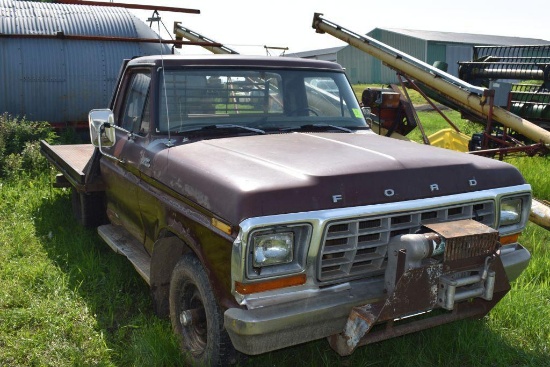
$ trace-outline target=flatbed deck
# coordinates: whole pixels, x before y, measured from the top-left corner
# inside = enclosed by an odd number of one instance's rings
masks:
[[[91,144],[57,145],[51,145],[44,141],[40,141],[41,153],[61,172],[64,178],[65,182],[73,186],[79,191],[86,192],[100,191],[104,190],[102,182],[92,182],[88,179],[87,174],[92,157],[96,148]],[[63,181],[58,179],[58,186],[64,186]]]

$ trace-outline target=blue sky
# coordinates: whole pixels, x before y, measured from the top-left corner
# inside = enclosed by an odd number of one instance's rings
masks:
[[[254,0],[215,1],[203,0],[188,0],[184,1],[156,0],[158,5],[175,6],[202,10],[200,15],[160,12],[164,22],[170,30],[174,21],[181,21],[185,26],[217,41],[225,44],[243,54],[266,54],[263,45],[285,47],[289,47],[289,53],[343,45],[345,44],[330,35],[316,34],[311,25],[314,12],[324,13],[325,18],[353,31],[364,34],[375,28],[395,28],[524,37],[542,39],[550,41],[550,24],[548,16],[550,5],[547,0],[531,0],[525,3],[507,0],[495,1],[463,0],[459,1],[433,0],[417,0],[413,1],[393,0],[362,1],[334,0],[272,0],[268,1]],[[145,19],[152,13],[149,11],[135,11],[141,19]],[[149,0],[126,0],[125,2],[148,4]]]

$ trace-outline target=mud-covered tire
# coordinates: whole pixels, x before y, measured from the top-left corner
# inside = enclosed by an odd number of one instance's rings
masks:
[[[183,357],[187,366],[224,366],[233,364],[236,360],[236,353],[231,343],[228,335],[223,325],[223,315],[214,297],[206,272],[198,259],[190,254],[186,254],[177,264],[172,272],[169,295],[170,317],[173,329],[179,339]],[[185,326],[181,317],[183,311],[194,310],[204,312],[198,320],[194,320]]]

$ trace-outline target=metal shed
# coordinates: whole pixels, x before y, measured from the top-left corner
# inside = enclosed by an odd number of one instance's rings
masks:
[[[338,46],[340,47],[335,47],[318,50],[300,52],[296,53],[291,53],[284,55],[290,57],[297,57],[309,59],[325,60],[326,61],[337,62],[337,53],[347,46]]]
[[[167,45],[140,42],[89,40],[94,36],[147,39],[158,38],[157,34],[145,23],[123,8],[79,5],[69,5],[24,1],[0,0],[0,112],[35,120],[66,124],[86,121],[89,110],[107,106],[113,91],[118,73],[123,59],[149,54],[172,53]]]

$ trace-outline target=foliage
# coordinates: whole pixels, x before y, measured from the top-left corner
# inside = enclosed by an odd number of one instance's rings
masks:
[[[22,175],[33,175],[46,169],[47,165],[45,158],[40,153],[39,140],[43,139],[49,142],[55,141],[56,137],[55,133],[49,123],[45,122],[37,122],[29,121],[23,118],[13,117],[5,113],[0,116],[0,177],[8,178],[13,177],[19,177]]]

